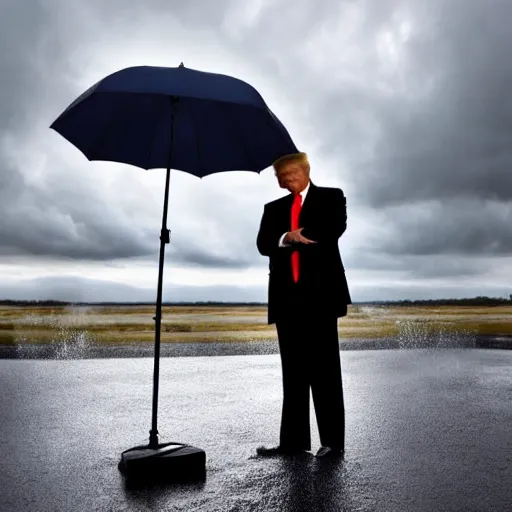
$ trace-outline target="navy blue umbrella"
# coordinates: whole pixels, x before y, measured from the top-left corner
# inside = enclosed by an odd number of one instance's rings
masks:
[[[280,156],[297,150],[286,129],[268,107],[259,93],[249,84],[232,77],[189,69],[183,66],[172,68],[142,66],[124,69],[108,76],[90,88],[69,106],[50,126],[83,152],[89,160],[113,161],[133,165],[144,169],[165,168],[171,167],[201,177],[214,173],[233,170],[260,171],[268,167]]]
[[[157,419],[163,272],[165,247],[170,240],[170,232],[167,227],[167,218],[170,168],[181,170],[200,177],[219,172],[238,170],[260,172],[281,156],[298,151],[286,129],[268,107],[259,93],[250,85],[236,78],[185,68],[182,64],[176,68],[142,66],[123,69],[106,77],[79,96],[50,126],[79,149],[90,160],[113,161],[136,166],[144,169],[167,168],[160,242],[159,270],[155,320],[155,343],[152,424],[148,446],[139,446],[123,452],[120,468],[125,474],[167,472],[174,469],[182,473],[187,468],[204,467],[205,455],[202,450],[179,443],[158,443]]]

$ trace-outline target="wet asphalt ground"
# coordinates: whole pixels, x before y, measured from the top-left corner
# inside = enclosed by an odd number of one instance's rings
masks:
[[[493,349],[430,349],[346,350],[341,351],[347,428],[345,460],[318,460],[310,454],[294,458],[260,458],[255,455],[256,446],[277,443],[281,403],[281,372],[278,354],[201,357],[168,357],[161,360],[159,423],[160,440],[188,443],[206,450],[207,474],[204,482],[136,488],[128,486],[116,467],[122,451],[147,441],[150,426],[153,360],[148,357],[68,360],[0,359],[0,508],[1,512],[144,511],[249,511],[512,512],[512,351]],[[313,454],[320,445],[312,408]]]

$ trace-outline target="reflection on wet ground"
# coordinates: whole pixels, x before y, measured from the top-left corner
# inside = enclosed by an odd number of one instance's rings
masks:
[[[151,357],[72,360],[0,360],[0,416],[3,420],[0,441],[0,501],[3,511],[252,511],[372,511],[409,512],[422,511],[507,512],[512,502],[512,352],[503,350],[447,349],[344,350],[341,354],[347,419],[346,452],[344,461],[320,461],[309,454],[295,459],[263,459],[255,456],[256,446],[277,442],[281,400],[280,362],[277,354],[206,357],[171,357],[161,360],[159,429],[162,441],[186,442],[204,449],[207,455],[207,477],[203,482],[138,489],[126,486],[116,467],[122,450],[147,441],[151,412],[152,361]],[[319,445],[316,427],[313,419],[313,453]]]

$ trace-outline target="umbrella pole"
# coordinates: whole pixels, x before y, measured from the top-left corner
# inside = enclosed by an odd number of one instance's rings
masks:
[[[160,240],[159,270],[156,309],[156,313],[154,318],[155,322],[155,344],[154,365],[153,388],[152,419],[152,426],[150,431],[149,448],[158,448],[158,442],[157,418],[158,406],[159,378],[160,345],[161,331],[162,305],[163,273],[165,250],[165,246],[170,240],[169,231],[166,225],[168,206],[168,198],[170,175],[170,168],[168,168],[166,174],[166,180],[164,202],[164,207]]]
[[[165,250],[165,245],[170,242],[170,231],[167,227],[168,203],[170,175],[174,137],[174,127],[175,109],[177,101],[176,97],[170,98],[171,110],[170,143],[168,161],[168,166],[166,172],[166,178],[162,222],[160,238],[159,269],[156,307],[155,322],[155,346],[154,365],[153,388],[152,417],[152,426],[150,431],[149,448],[157,448],[159,444],[158,439],[157,421],[158,403],[159,381],[160,346],[161,330],[162,306],[163,275]]]
[[[164,198],[164,202],[160,240],[158,285],[155,320],[155,344],[152,412],[152,423],[150,434],[149,445],[136,446],[123,452],[117,468],[128,477],[145,480],[176,479],[204,479],[206,475],[206,455],[204,450],[182,443],[173,442],[159,443],[157,425],[160,349],[160,341],[162,310],[163,269],[164,265],[165,247],[170,241],[170,232],[167,228],[167,222],[169,186],[174,138],[175,113],[178,97],[170,97],[171,120],[170,125],[170,141]]]

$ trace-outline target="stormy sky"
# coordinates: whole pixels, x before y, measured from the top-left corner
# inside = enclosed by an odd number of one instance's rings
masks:
[[[158,254],[165,172],[103,162],[91,162],[48,126],[77,96],[103,77],[125,67],[139,65],[177,66],[182,60],[187,67],[235,76],[252,84],[288,129],[297,146],[309,154],[314,184],[341,187],[347,197],[348,227],[339,244],[354,301],[449,297],[508,296],[512,291],[512,35],[512,2],[495,0],[315,0],[237,0],[137,1],[0,0],[0,299],[55,299],[79,301],[153,301],[156,297]],[[255,241],[264,203],[283,195],[270,168],[261,173],[235,172],[199,179],[180,171],[172,171],[168,224],[173,236],[165,251],[164,300],[266,300],[267,260],[256,251]]]

